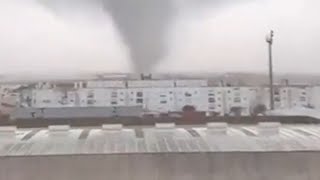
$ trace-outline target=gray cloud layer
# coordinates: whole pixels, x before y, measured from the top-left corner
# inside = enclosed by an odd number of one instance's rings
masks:
[[[188,0],[55,0],[0,0],[0,60],[2,64],[0,69],[3,73],[10,72],[39,72],[43,73],[90,72],[143,72],[147,71],[166,72],[224,72],[236,71],[265,72],[267,63],[266,44],[264,40],[265,34],[271,29],[275,30],[275,41],[274,48],[275,70],[279,72],[318,72],[320,39],[320,21],[317,20],[320,16],[317,8],[320,4],[317,0],[265,0],[261,1],[245,0],[212,1],[208,0],[196,1]]]

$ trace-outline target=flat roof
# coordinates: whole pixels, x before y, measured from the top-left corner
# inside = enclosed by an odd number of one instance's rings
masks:
[[[278,151],[282,152],[301,151],[320,151],[320,126],[299,124],[293,125],[268,125],[262,128],[258,125],[228,125],[221,123],[211,123],[211,125],[195,126],[175,126],[169,124],[154,126],[132,127],[127,128],[120,125],[107,125],[100,127],[68,128],[68,126],[62,126],[49,128],[29,129],[19,129],[0,127],[0,156],[20,156],[43,155],[65,155],[88,154],[119,154],[142,153],[157,153],[204,152],[269,152]]]

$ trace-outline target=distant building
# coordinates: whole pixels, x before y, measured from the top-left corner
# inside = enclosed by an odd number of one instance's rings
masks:
[[[14,106],[25,108],[39,108],[96,107],[142,107],[144,112],[166,113],[175,112],[182,112],[185,106],[192,106],[196,111],[207,112],[207,114],[224,115],[234,115],[249,116],[257,106],[264,106],[269,109],[269,87],[239,86],[209,86],[207,80],[200,79],[184,80],[170,80],[165,79],[159,80],[148,79],[146,80],[97,80],[57,83],[41,82],[15,92],[6,89],[2,89],[2,97],[1,102],[5,101],[3,97],[15,97],[15,103],[10,103]],[[286,84],[276,84],[274,90],[274,99],[276,109],[280,109],[306,107],[320,109],[320,86],[292,85]]]

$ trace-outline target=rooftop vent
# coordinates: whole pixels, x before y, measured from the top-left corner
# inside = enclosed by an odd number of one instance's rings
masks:
[[[102,127],[103,130],[122,130],[123,126],[122,124],[103,124]]]
[[[214,134],[218,134],[223,135],[227,134],[228,124],[223,122],[210,122],[212,123],[207,123],[207,129],[210,133]]]
[[[259,136],[271,136],[278,135],[279,133],[279,129],[281,125],[281,123],[275,122],[262,122],[258,124],[258,132]]]
[[[156,123],[155,126],[157,129],[171,129],[175,128],[175,123]]]
[[[17,128],[16,126],[2,126],[1,125],[0,130],[1,135],[2,133],[9,134],[7,133],[11,134],[14,134],[16,132]]]
[[[68,125],[52,125],[48,127],[49,131],[52,132],[68,132],[70,130],[70,126]]]
[[[2,126],[4,127],[0,127],[0,139],[1,143],[3,141],[9,141],[16,140],[17,136],[16,138],[16,130],[17,130],[16,126]]]

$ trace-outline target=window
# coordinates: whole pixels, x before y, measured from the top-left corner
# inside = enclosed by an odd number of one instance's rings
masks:
[[[125,99],[120,99],[121,102],[125,101],[123,100]]]
[[[229,90],[226,92],[230,94],[232,92]]]
[[[188,97],[192,97],[192,94],[187,92],[185,92],[185,96]]]
[[[211,96],[215,96],[215,94],[211,93],[207,95]]]
[[[89,91],[87,95],[87,98],[94,98],[94,92],[93,91]]]
[[[209,104],[210,103],[214,103],[215,102],[215,98],[212,97],[208,99]]]
[[[219,97],[216,99],[219,101],[221,101],[221,98]]]
[[[138,97],[143,97],[143,92],[137,92],[136,95]]]
[[[274,99],[276,102],[280,102],[280,98],[279,97],[275,97]]]
[[[240,88],[232,88],[235,90],[240,90]]]
[[[166,97],[166,95],[160,95],[160,97]]]
[[[218,107],[221,107],[220,103],[219,105],[218,103]]]
[[[300,101],[304,101],[302,102],[306,101],[306,97],[302,97],[304,96],[300,97]]]
[[[111,104],[112,105],[117,105],[117,102],[116,101],[112,101]]]
[[[95,100],[87,100],[87,104],[90,105],[91,105],[95,104]]]
[[[300,94],[305,95],[306,95],[306,91],[305,93],[304,91]]]
[[[117,96],[117,92],[112,92],[111,95],[112,98],[116,98]]]
[[[240,103],[241,102],[241,98],[239,97],[235,97],[234,100],[235,103]]]
[[[142,104],[143,103],[143,99],[142,98],[138,98],[137,100],[136,98],[136,103],[138,104]]]
[[[166,104],[168,102],[164,100],[159,102],[162,104]]]
[[[173,94],[173,92],[171,91],[169,91],[169,94]]]
[[[42,101],[44,102],[42,103],[51,103],[51,100],[47,99]]]

